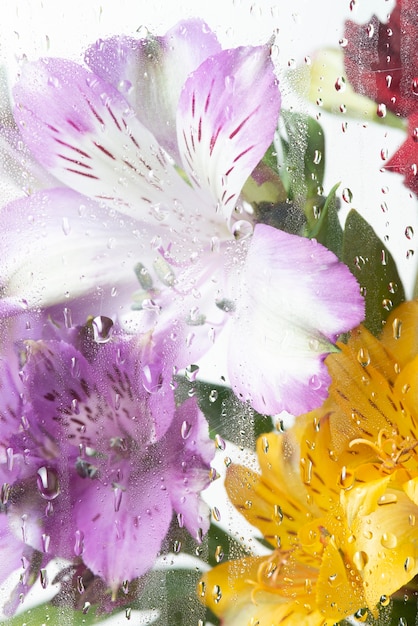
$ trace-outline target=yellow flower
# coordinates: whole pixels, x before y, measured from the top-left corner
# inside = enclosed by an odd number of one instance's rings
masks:
[[[363,326],[353,331],[346,345],[340,343],[341,352],[329,356],[326,362],[332,378],[329,396],[321,408],[297,419],[295,426],[284,434],[270,433],[259,438],[257,450],[261,474],[240,466],[232,466],[227,474],[226,488],[233,503],[249,521],[259,529],[272,548],[271,555],[228,562],[214,568],[203,579],[203,601],[220,617],[224,626],[311,626],[330,625],[360,610],[369,610],[375,614],[381,604],[386,605],[391,594],[410,581],[418,572],[418,304],[414,301],[402,305],[390,316],[380,338],[376,339]]]
[[[340,503],[349,533],[348,554],[361,576],[367,606],[372,610],[402,586],[408,583],[418,572],[418,301],[403,304],[390,316],[379,340],[362,327],[352,333],[347,345],[340,345],[341,352],[330,356],[326,361],[333,380],[328,399],[320,409],[311,413],[301,441],[301,457],[309,455],[314,466],[321,468],[313,473],[307,490],[321,499],[325,507],[326,495],[316,493],[322,489],[321,476],[334,477],[334,485],[340,488]]]
[[[206,574],[202,580],[203,600],[228,626],[270,626],[278,624],[286,626],[312,626],[331,625],[365,605],[361,579],[354,564],[349,558],[348,533],[340,515],[339,490],[323,486],[323,493],[327,493],[330,505],[324,508],[309,492],[305,483],[309,481],[310,467],[305,463],[300,464],[298,437],[302,432],[298,425],[283,434],[271,433],[258,438],[257,449],[261,474],[241,466],[231,466],[226,479],[227,491],[236,508],[254,525],[258,528],[272,547],[272,552],[268,556],[244,558],[219,565]]]

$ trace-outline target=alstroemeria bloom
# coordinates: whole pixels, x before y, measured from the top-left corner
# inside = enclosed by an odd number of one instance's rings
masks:
[[[308,491],[317,498],[321,497],[323,506],[327,506],[327,496],[323,494],[323,477],[328,475],[328,480],[338,492],[344,516],[350,536],[350,550],[364,585],[364,594],[367,606],[374,611],[381,597],[386,598],[408,583],[418,572],[418,443],[417,408],[418,336],[417,331],[418,301],[403,303],[389,317],[379,341],[362,327],[354,331],[346,346],[341,346],[342,352],[328,357],[327,362],[332,378],[329,397],[322,408],[310,414],[308,424],[301,438],[301,456],[309,457],[312,468]]]
[[[118,36],[89,47],[84,58],[89,69],[67,60],[50,58],[26,64],[14,90],[16,122],[28,146],[43,166],[67,187],[42,191],[6,206],[0,215],[3,251],[0,267],[4,313],[13,313],[24,307],[46,306],[85,294],[97,294],[112,307],[112,296],[135,290],[134,266],[140,267],[139,278],[143,291],[141,308],[160,312],[160,320],[185,320],[179,337],[188,341],[179,357],[179,367],[195,362],[209,347],[217,331],[229,323],[232,348],[228,352],[229,377],[235,392],[261,412],[273,414],[284,408],[295,413],[315,407],[326,396],[329,377],[322,361],[338,334],[351,328],[363,318],[363,304],[356,281],[335,256],[319,245],[266,226],[254,226],[239,197],[243,185],[273,140],[280,106],[280,96],[268,45],[222,50],[213,33],[199,19],[182,22],[161,38],[134,39]],[[242,337],[249,337],[256,330],[255,338],[242,347]],[[153,270],[164,289],[156,289]],[[248,387],[248,366],[254,374]]]
[[[317,467],[311,468],[309,457],[300,457],[299,446],[302,431],[298,425],[284,434],[271,433],[260,437],[256,445],[261,473],[239,466],[231,466],[227,473],[226,488],[233,503],[246,519],[259,529],[273,550],[268,556],[251,556],[221,564],[204,575],[199,590],[201,598],[221,620],[223,626],[268,626],[279,624],[286,626],[322,626],[335,623],[355,612],[365,604],[362,581],[351,554],[348,530],[341,512],[339,493],[333,486],[327,474]],[[315,494],[308,490],[312,472],[316,472],[321,483],[321,492]]]
[[[200,493],[210,482],[210,462],[214,453],[214,446],[208,435],[208,426],[193,397],[176,408],[171,384],[171,376],[165,341],[155,343],[149,335],[138,337],[114,336],[105,343],[93,339],[93,326],[89,326],[67,333],[68,337],[27,342],[14,402],[7,402],[2,415],[2,444],[7,452],[7,459],[0,467],[8,497],[4,498],[10,535],[23,539],[26,545],[49,558],[59,556],[70,560],[79,559],[115,593],[123,582],[142,576],[153,566],[174,514],[198,542],[209,527],[208,508],[200,498]],[[12,380],[12,367],[19,367],[17,362],[4,366]]]
[[[418,160],[416,113],[418,101],[418,52],[416,44],[418,32],[418,2],[414,0],[398,0],[386,23],[382,23],[374,16],[368,24],[360,25],[350,21],[346,23],[345,36],[347,43],[345,50],[345,65],[348,77],[357,92],[366,95],[377,102],[381,107],[386,107],[397,115],[408,118],[408,139],[388,162],[384,167],[404,174],[406,185],[418,194],[418,180],[417,176]]]

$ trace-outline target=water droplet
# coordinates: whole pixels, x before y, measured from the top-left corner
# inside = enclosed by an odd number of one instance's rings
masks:
[[[309,380],[309,387],[314,390],[316,391],[316,390],[320,389],[322,384],[320,378],[316,375],[314,374]]]
[[[125,79],[123,79],[119,81],[117,86],[118,90],[122,93],[127,94],[132,90],[132,84],[129,80]]]
[[[192,428],[192,424],[191,424],[185,420],[182,422],[181,429],[181,435],[183,439],[187,439],[190,435]]]
[[[355,478],[353,473],[347,470],[346,466],[343,466],[341,470],[339,482],[340,486],[344,489],[348,489],[352,487],[354,482],[354,478]]]
[[[75,532],[75,539],[74,548],[73,548],[75,556],[80,556],[83,554],[84,548],[84,533],[80,530],[77,529]]]
[[[10,496],[11,488],[9,484],[7,483],[3,483],[3,484],[0,491],[0,500],[3,505],[6,505],[8,501]]]
[[[393,302],[389,299],[386,298],[382,300],[382,306],[385,310],[390,311],[393,307]]]
[[[218,434],[216,434],[215,437],[215,444],[217,448],[221,450],[225,450],[226,446],[226,443],[222,437]]]
[[[414,557],[407,557],[405,560],[404,564],[404,568],[405,572],[409,573],[414,569],[415,565],[415,561]]]
[[[343,48],[345,48],[348,44],[348,40],[345,38],[341,38],[339,41],[339,45]]]
[[[389,549],[393,549],[396,548],[397,544],[397,536],[392,533],[383,533],[383,534],[380,541],[382,546]]]
[[[312,473],[313,465],[312,461],[303,457],[300,459],[300,463],[302,471],[302,475],[304,483],[309,485],[311,483],[312,477]]]
[[[83,594],[85,590],[84,583],[82,577],[83,576],[77,576],[77,581],[76,586],[77,584],[77,590],[79,594]]]
[[[50,535],[43,533],[41,537],[41,540],[42,550],[44,553],[48,553],[50,544]]]
[[[371,23],[369,23],[366,30],[369,38],[372,38],[374,34],[374,25]]]
[[[281,505],[275,504],[274,506],[273,513],[273,517],[275,522],[280,525],[282,522],[284,518],[284,515],[280,506]]]
[[[92,324],[94,339],[97,343],[102,344],[109,342],[111,338],[113,326],[114,324],[112,319],[108,317],[104,316],[98,316],[93,319]]]
[[[220,522],[221,520],[221,515],[219,510],[217,507],[213,507],[212,512],[213,517],[215,521]]]
[[[414,514],[410,514],[408,518],[408,522],[410,526],[415,526],[416,520],[416,516]]]
[[[377,499],[377,504],[381,506],[384,505],[393,504],[397,502],[397,498],[396,494],[388,493],[379,497],[378,501]]]
[[[369,614],[368,615],[368,610],[364,608],[360,609],[354,614],[355,619],[358,621],[362,622],[366,622],[368,618]]]
[[[357,355],[357,359],[361,366],[363,367],[367,367],[370,363],[370,356],[368,350],[365,348],[361,347],[358,352]]]
[[[315,150],[314,152],[313,163],[317,165],[321,162],[322,158],[322,152],[319,150]]]
[[[352,191],[348,188],[344,188],[342,192],[342,199],[347,203],[351,203],[352,201],[353,196]]]
[[[242,240],[247,238],[252,235],[253,231],[253,225],[246,220],[239,220],[233,224],[232,231],[233,236],[237,240]]]
[[[376,112],[378,117],[383,118],[386,116],[387,108],[386,110],[386,105],[382,103],[381,103],[377,105],[377,110]]]
[[[412,90],[414,94],[418,95],[418,78],[414,78],[412,82]]]
[[[155,394],[161,389],[163,384],[163,380],[159,366],[152,363],[144,365],[142,370],[143,374],[143,378],[142,383],[144,388],[148,393]],[[120,397],[119,399],[119,405],[120,403]]]
[[[342,76],[341,76],[337,78],[337,79],[334,86],[337,92],[342,92],[345,90],[346,86],[346,82],[344,77]]]
[[[215,560],[218,564],[219,563],[223,560],[224,554],[224,553],[223,549],[221,545],[218,545],[215,550]]]
[[[60,491],[60,487],[59,483],[58,474],[55,469],[43,466],[37,470],[37,485],[40,495],[46,500],[50,501],[55,499],[59,495]]]
[[[196,364],[191,364],[185,368],[185,375],[186,379],[190,382],[194,382],[196,379],[198,375],[199,371],[199,366],[195,365]]]
[[[406,238],[410,240],[412,239],[414,235],[414,231],[412,226],[407,226],[405,230],[405,234]]]
[[[65,235],[69,235],[71,231],[71,227],[70,223],[69,218],[65,217],[63,217],[62,222],[62,229]]]
[[[47,572],[45,568],[41,568],[43,569],[40,569],[40,582],[43,589],[44,589],[47,587],[48,583],[48,579]]]
[[[214,402],[218,399],[218,391],[214,389],[210,391],[209,396],[209,402],[213,403]]]
[[[214,585],[212,592],[212,596],[214,600],[215,603],[219,603],[222,597],[222,594],[221,589],[219,585]]]
[[[395,339],[400,339],[401,335],[402,324],[402,320],[398,318],[395,318],[392,323],[392,327],[393,337]]]
[[[63,312],[65,328],[70,329],[72,328],[72,317],[70,308],[64,307]]]
[[[121,501],[122,501],[123,490],[120,486],[116,486],[113,488],[114,492],[114,511],[117,512],[120,510]]]
[[[85,602],[82,609],[82,612],[84,615],[87,614],[90,609],[91,605],[91,603],[89,602]]]
[[[379,601],[381,605],[385,607],[389,605],[390,601],[390,596],[382,595]]]
[[[6,450],[6,459],[7,469],[10,471],[12,471],[14,463],[14,452],[13,448],[9,447]]]
[[[353,562],[356,567],[359,571],[363,571],[368,561],[368,557],[366,553],[363,551],[358,551],[354,553],[353,558]]]

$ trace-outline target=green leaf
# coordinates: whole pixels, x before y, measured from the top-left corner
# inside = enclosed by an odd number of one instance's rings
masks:
[[[289,200],[295,200],[300,206],[304,206],[307,200],[318,197],[318,190],[322,187],[324,175],[325,161],[325,144],[323,131],[319,123],[311,117],[305,114],[286,111],[282,111],[280,120],[284,131],[280,132],[280,125],[279,132],[282,149],[280,175],[287,192]]]
[[[345,262],[359,282],[362,292],[365,297],[366,310],[365,325],[373,334],[377,335],[381,332],[383,325],[391,310],[405,300],[405,292],[394,260],[387,248],[377,236],[373,229],[356,211],[352,209],[347,218],[344,231],[342,260]]]
[[[341,258],[343,239],[343,231],[338,216],[339,202],[336,196],[336,192],[339,186],[338,182],[331,190],[325,201],[324,205],[321,211],[320,216],[316,223],[310,225],[310,229],[306,229],[306,235],[310,238],[316,238],[318,242],[325,246]]]
[[[240,401],[230,388],[197,381],[192,383],[179,376],[176,380],[177,384],[176,394],[178,403],[183,402],[191,393],[197,397],[199,406],[209,423],[210,436],[213,438],[217,435],[234,443],[239,446],[254,447],[254,443],[258,436],[273,430],[273,424],[270,416],[259,414],[246,403]]]
[[[14,617],[0,623],[9,626],[40,626],[44,625],[79,626],[89,626],[93,624],[98,624],[104,620],[104,615],[96,616],[94,606],[85,614],[81,611],[76,611],[67,607],[56,607],[46,603],[30,609]]]

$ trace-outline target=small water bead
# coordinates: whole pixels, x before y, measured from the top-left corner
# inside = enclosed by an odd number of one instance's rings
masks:
[[[215,550],[215,560],[218,564],[219,563],[223,560],[224,556],[224,552],[222,546],[220,545],[218,545]]]
[[[213,588],[212,592],[212,596],[214,600],[215,603],[219,603],[222,597],[222,593],[221,588],[219,585],[215,585]]]
[[[418,78],[414,78],[412,81],[412,90],[414,94],[418,95]]]
[[[407,226],[405,230],[405,235],[408,240],[410,240],[412,239],[414,235],[414,231],[412,226]]]
[[[279,524],[281,524],[284,518],[284,514],[283,513],[280,505],[276,504],[275,503],[273,513],[274,521]]]
[[[343,92],[346,88],[346,82],[344,77],[343,76],[339,76],[341,77],[338,77],[334,85],[335,89],[339,92]]]
[[[217,507],[213,507],[212,511],[212,515],[215,521],[220,522],[221,520],[221,515],[219,510]]]
[[[173,543],[173,551],[176,555],[177,554],[181,552],[182,542],[179,540],[175,540]]]
[[[370,355],[367,349],[362,347],[358,351],[357,355],[357,359],[361,366],[363,367],[367,367],[370,363]]]
[[[363,551],[358,551],[354,553],[353,558],[353,562],[356,567],[359,571],[363,571],[368,561],[368,555]]]
[[[199,597],[204,597],[206,593],[206,585],[204,581],[199,581],[198,586],[198,594],[201,596]]]
[[[55,469],[44,466],[38,469],[37,474],[37,486],[40,494],[44,499],[49,501],[54,500],[58,496],[60,492],[60,488],[58,474]]]
[[[396,494],[389,493],[385,494],[384,494],[378,498],[377,503],[380,506],[393,504],[397,502],[398,500]]]
[[[75,539],[73,551],[74,551],[75,556],[80,556],[83,554],[84,550],[84,533],[80,530],[77,529],[75,532]]]
[[[322,152],[319,150],[315,150],[314,153],[313,162],[314,164],[319,165],[322,159]]]
[[[196,381],[199,371],[199,366],[194,364],[191,364],[185,368],[185,377],[187,381],[192,382]]]
[[[46,588],[48,585],[48,579],[47,572],[45,568],[41,568],[43,569],[40,569],[40,582],[43,589],[47,589]]]
[[[398,318],[395,318],[392,323],[392,328],[393,338],[396,339],[400,339],[401,335],[402,325],[402,320]]]
[[[386,298],[382,300],[382,306],[385,310],[390,311],[393,307],[393,302],[389,299]]]
[[[372,23],[369,23],[366,30],[369,38],[372,38],[374,34],[375,31],[374,26]]]
[[[396,535],[392,533],[383,533],[382,538],[381,536],[380,542],[382,546],[389,549],[393,549],[396,548],[398,542],[397,539]]]
[[[191,424],[185,420],[182,422],[181,429],[181,436],[183,439],[187,439],[190,435],[192,428],[192,424]]]
[[[379,600],[380,604],[384,607],[388,606],[390,603],[390,596],[382,595]]]
[[[253,225],[246,220],[239,220],[235,222],[232,228],[232,234],[236,240],[242,240],[247,238],[252,235],[253,231]]]
[[[414,557],[411,556],[406,558],[404,564],[404,571],[409,574],[415,567],[415,561]]]
[[[213,403],[214,402],[218,399],[218,391],[214,389],[210,391],[209,396],[209,402]]]
[[[355,619],[360,622],[366,622],[368,618],[369,614],[367,609],[363,608],[361,609],[359,609],[354,615]]]
[[[376,113],[378,117],[382,118],[386,117],[387,111],[386,105],[383,103],[379,103],[377,107]]]
[[[344,188],[342,192],[342,199],[347,203],[351,203],[352,201],[353,196],[352,191],[348,188]]]
[[[215,437],[215,444],[218,449],[223,451],[226,447],[226,443],[224,439],[218,434],[216,434]]]
[[[50,544],[50,535],[43,533],[41,537],[42,550],[44,553],[48,553]]]
[[[339,41],[339,45],[343,48],[345,48],[348,44],[348,40],[345,38],[341,38]]]

